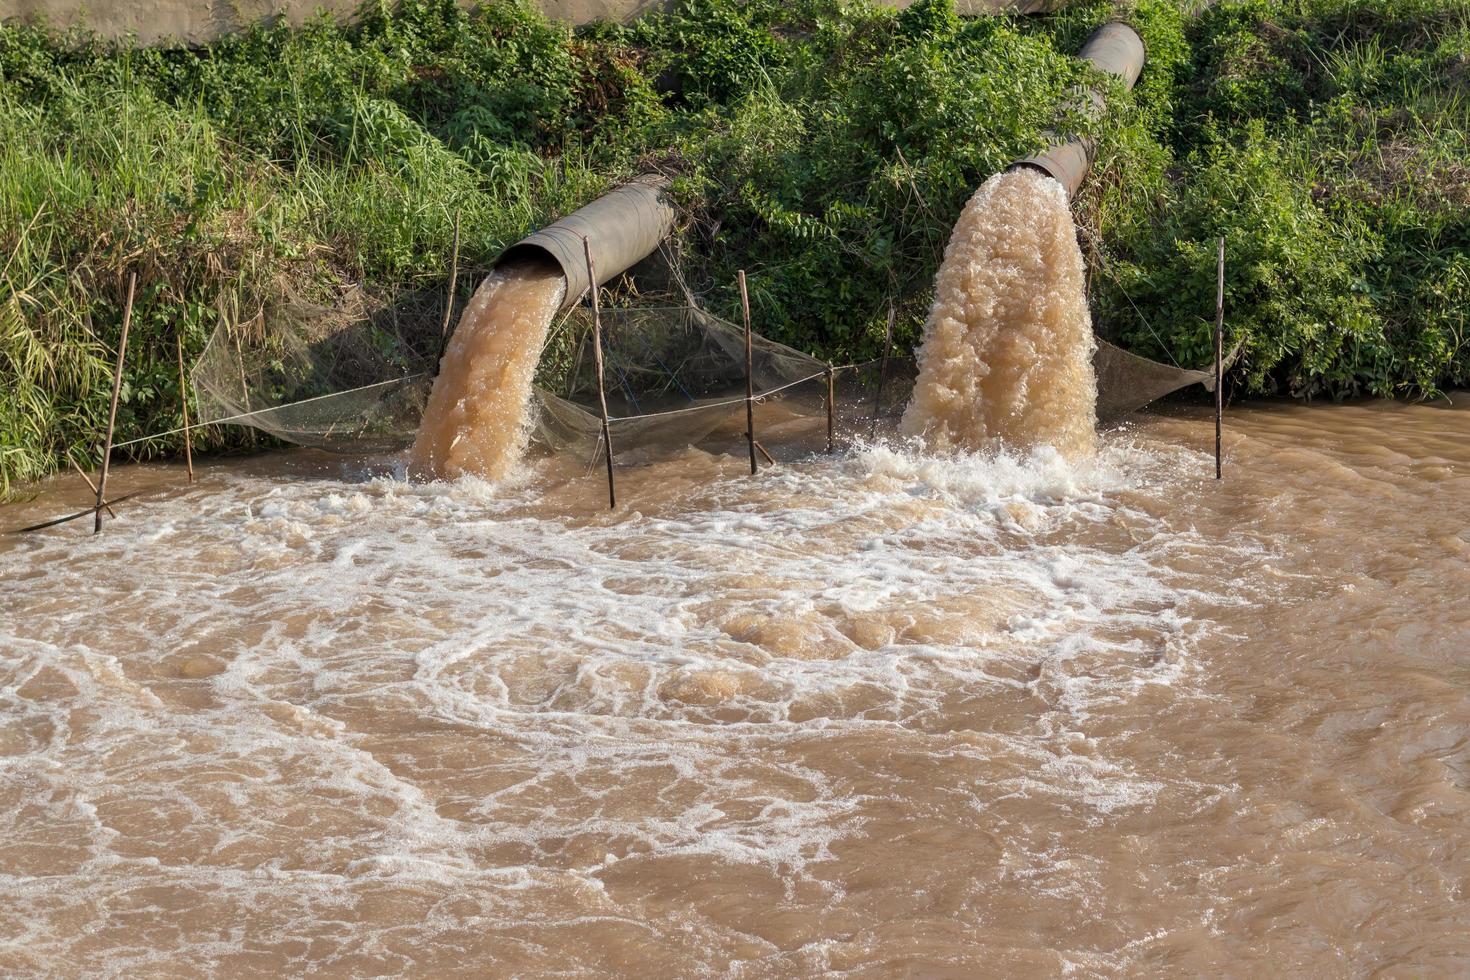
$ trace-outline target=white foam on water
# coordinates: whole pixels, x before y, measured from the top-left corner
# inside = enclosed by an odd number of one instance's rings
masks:
[[[207,959],[239,945],[196,924],[102,952],[59,927],[62,904],[84,908],[83,920],[110,924],[131,896],[158,884],[197,893],[202,916],[256,909],[273,922],[384,886],[468,891],[485,921],[507,923],[592,905],[618,911],[602,877],[640,862],[694,859],[763,869],[793,888],[828,888],[822,869],[863,835],[870,798],[836,760],[833,744],[905,745],[940,758],[1011,759],[1013,775],[973,789],[979,806],[1000,806],[1008,796],[1051,797],[1105,816],[1149,805],[1161,787],[1082,735],[1094,715],[1149,688],[1189,693],[1189,649],[1205,625],[1181,611],[1202,594],[1200,578],[1171,570],[1171,554],[1200,547],[1146,505],[1178,461],[1115,439],[1076,463],[1044,448],[1017,455],[927,455],[879,444],[840,459],[717,478],[630,516],[554,516],[546,501],[563,490],[535,477],[497,486],[475,478],[440,484],[216,476],[208,490],[154,504],[95,539],[43,534],[24,560],[45,573],[10,587],[0,664],[6,806],[0,834],[41,857],[34,870],[0,874],[11,918],[0,939],[77,966],[144,969],[150,943],[194,944]],[[71,598],[94,567],[109,569],[93,598],[112,612],[101,623]],[[354,944],[384,941],[379,924],[342,927]]]

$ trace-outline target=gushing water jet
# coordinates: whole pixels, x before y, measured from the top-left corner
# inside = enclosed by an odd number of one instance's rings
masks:
[[[1048,445],[1070,457],[1093,451],[1097,416],[1097,381],[1092,359],[1096,348],[1085,288],[1084,266],[1069,205],[1091,162],[1092,144],[1085,140],[1063,140],[986,181],[968,203],[954,229],[936,280],[936,294],[917,355],[919,375],[900,428],[940,451],[980,451]],[[1138,34],[1126,24],[1110,23],[1099,28],[1082,48],[1081,57],[1131,87],[1143,67],[1144,49]],[[1101,111],[1102,94],[1088,91],[1088,111]]]
[[[551,321],[558,312],[576,304],[583,294],[620,274],[653,252],[672,229],[673,211],[664,199],[665,179],[645,176],[618,188],[507,249],[469,303],[451,337],[410,454],[410,472],[425,478],[453,478],[471,474],[498,481],[511,474],[527,445],[533,424],[531,398],[535,372]],[[595,265],[598,282],[593,283],[588,269]]]

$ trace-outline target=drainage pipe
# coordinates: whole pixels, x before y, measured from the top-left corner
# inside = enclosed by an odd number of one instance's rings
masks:
[[[497,266],[510,260],[535,256],[549,257],[560,266],[567,281],[562,310],[575,306],[590,286],[588,254],[584,250],[584,238],[590,248],[591,264],[595,267],[599,285],[613,279],[653,252],[672,230],[675,213],[666,198],[668,179],[650,175],[634,179],[508,248],[496,261]]]
[[[1145,63],[1145,49],[1142,39],[1130,25],[1120,22],[1107,22],[1094,32],[1079,53],[1079,58],[1090,63],[1099,70],[1119,78],[1127,90],[1131,90]],[[1041,153],[1019,160],[1007,169],[1030,168],[1039,170],[1055,178],[1066,190],[1069,199],[1075,195],[1091,164],[1094,147],[1092,140],[1060,140]],[[1096,114],[1101,112],[1104,102],[1103,93],[1090,88],[1085,94],[1086,102],[1084,109]]]

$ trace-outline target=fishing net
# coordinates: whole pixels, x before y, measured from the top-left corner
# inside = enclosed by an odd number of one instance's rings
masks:
[[[431,383],[431,367],[436,360],[445,299],[415,292],[385,303],[354,287],[330,304],[293,297],[243,318],[234,310],[221,310],[220,321],[191,373],[201,424],[227,422],[251,426],[288,442],[342,452],[365,453],[396,451],[412,441]]]
[[[1129,352],[1099,338],[1094,356],[1094,368],[1097,380],[1097,411],[1100,421],[1113,421],[1169,394],[1193,384],[1200,384],[1213,393],[1215,381],[1213,370],[1188,370],[1154,361]]]
[[[356,289],[331,306],[297,300],[261,311],[249,319],[223,317],[191,373],[202,424],[227,422],[252,426],[284,441],[338,452],[367,453],[399,451],[412,442],[432,383],[431,368],[438,354],[444,300],[418,296],[393,304],[375,304]],[[699,441],[743,409],[745,396],[744,329],[690,306],[603,311],[602,320],[607,396],[617,450],[677,449]],[[558,451],[594,456],[600,444],[590,309],[578,306],[556,324],[551,333],[561,358],[550,358],[537,378],[534,440]],[[753,334],[751,363],[754,393],[764,403],[780,400],[791,413],[825,417],[827,364],[783,345]],[[842,370],[843,392],[852,388],[853,368]]]
[[[745,330],[692,306],[605,311],[602,316],[605,389],[615,451],[678,449],[697,443],[736,417],[744,418],[746,391]],[[540,406],[535,439],[557,450],[594,454],[601,436],[590,311],[577,309],[566,326],[577,340],[561,394],[539,387],[536,396]],[[780,402],[784,415],[825,416],[828,364],[752,333],[750,366],[753,393],[763,406]]]
[[[249,425],[290,443],[355,454],[395,452],[411,444],[430,391],[444,317],[444,295],[410,294],[385,303],[353,288],[329,304],[294,298],[245,318],[226,310],[192,373],[202,424],[226,422]],[[744,329],[688,303],[601,311],[606,396],[613,444],[619,458],[632,460],[693,445],[720,431],[744,433],[746,359]],[[829,369],[825,362],[753,333],[750,366],[761,431],[790,433],[802,427],[819,441],[829,425],[842,442],[876,433],[878,420],[896,420],[907,403],[916,372],[913,359],[905,356]],[[585,306],[574,308],[554,323],[534,394],[534,440],[553,450],[592,459],[602,450],[591,311]],[[1189,384],[1213,385],[1213,372],[1185,370],[1145,359],[1099,340],[1096,358],[1099,418],[1109,421]]]

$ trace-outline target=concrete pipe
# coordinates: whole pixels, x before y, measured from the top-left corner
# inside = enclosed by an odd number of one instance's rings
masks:
[[[583,246],[583,237],[589,242],[599,285],[619,275],[652,253],[671,232],[675,214],[666,199],[667,179],[657,176],[643,176],[619,187],[582,208],[525,238],[502,253],[496,264],[533,255],[549,256],[560,266],[568,281],[562,310],[575,306],[590,286]]]
[[[1098,28],[1083,46],[1078,56],[1100,70],[1119,78],[1127,89],[1131,89],[1142,71],[1145,59],[1145,49],[1142,39],[1130,25],[1120,22],[1108,22]],[[1094,146],[1090,140],[1060,140],[1043,152],[1017,161],[1009,169],[1027,167],[1039,170],[1053,177],[1066,189],[1069,199],[1075,195],[1091,164]],[[1095,90],[1087,90],[1085,109],[1095,114],[1102,110],[1104,101],[1102,94]]]

